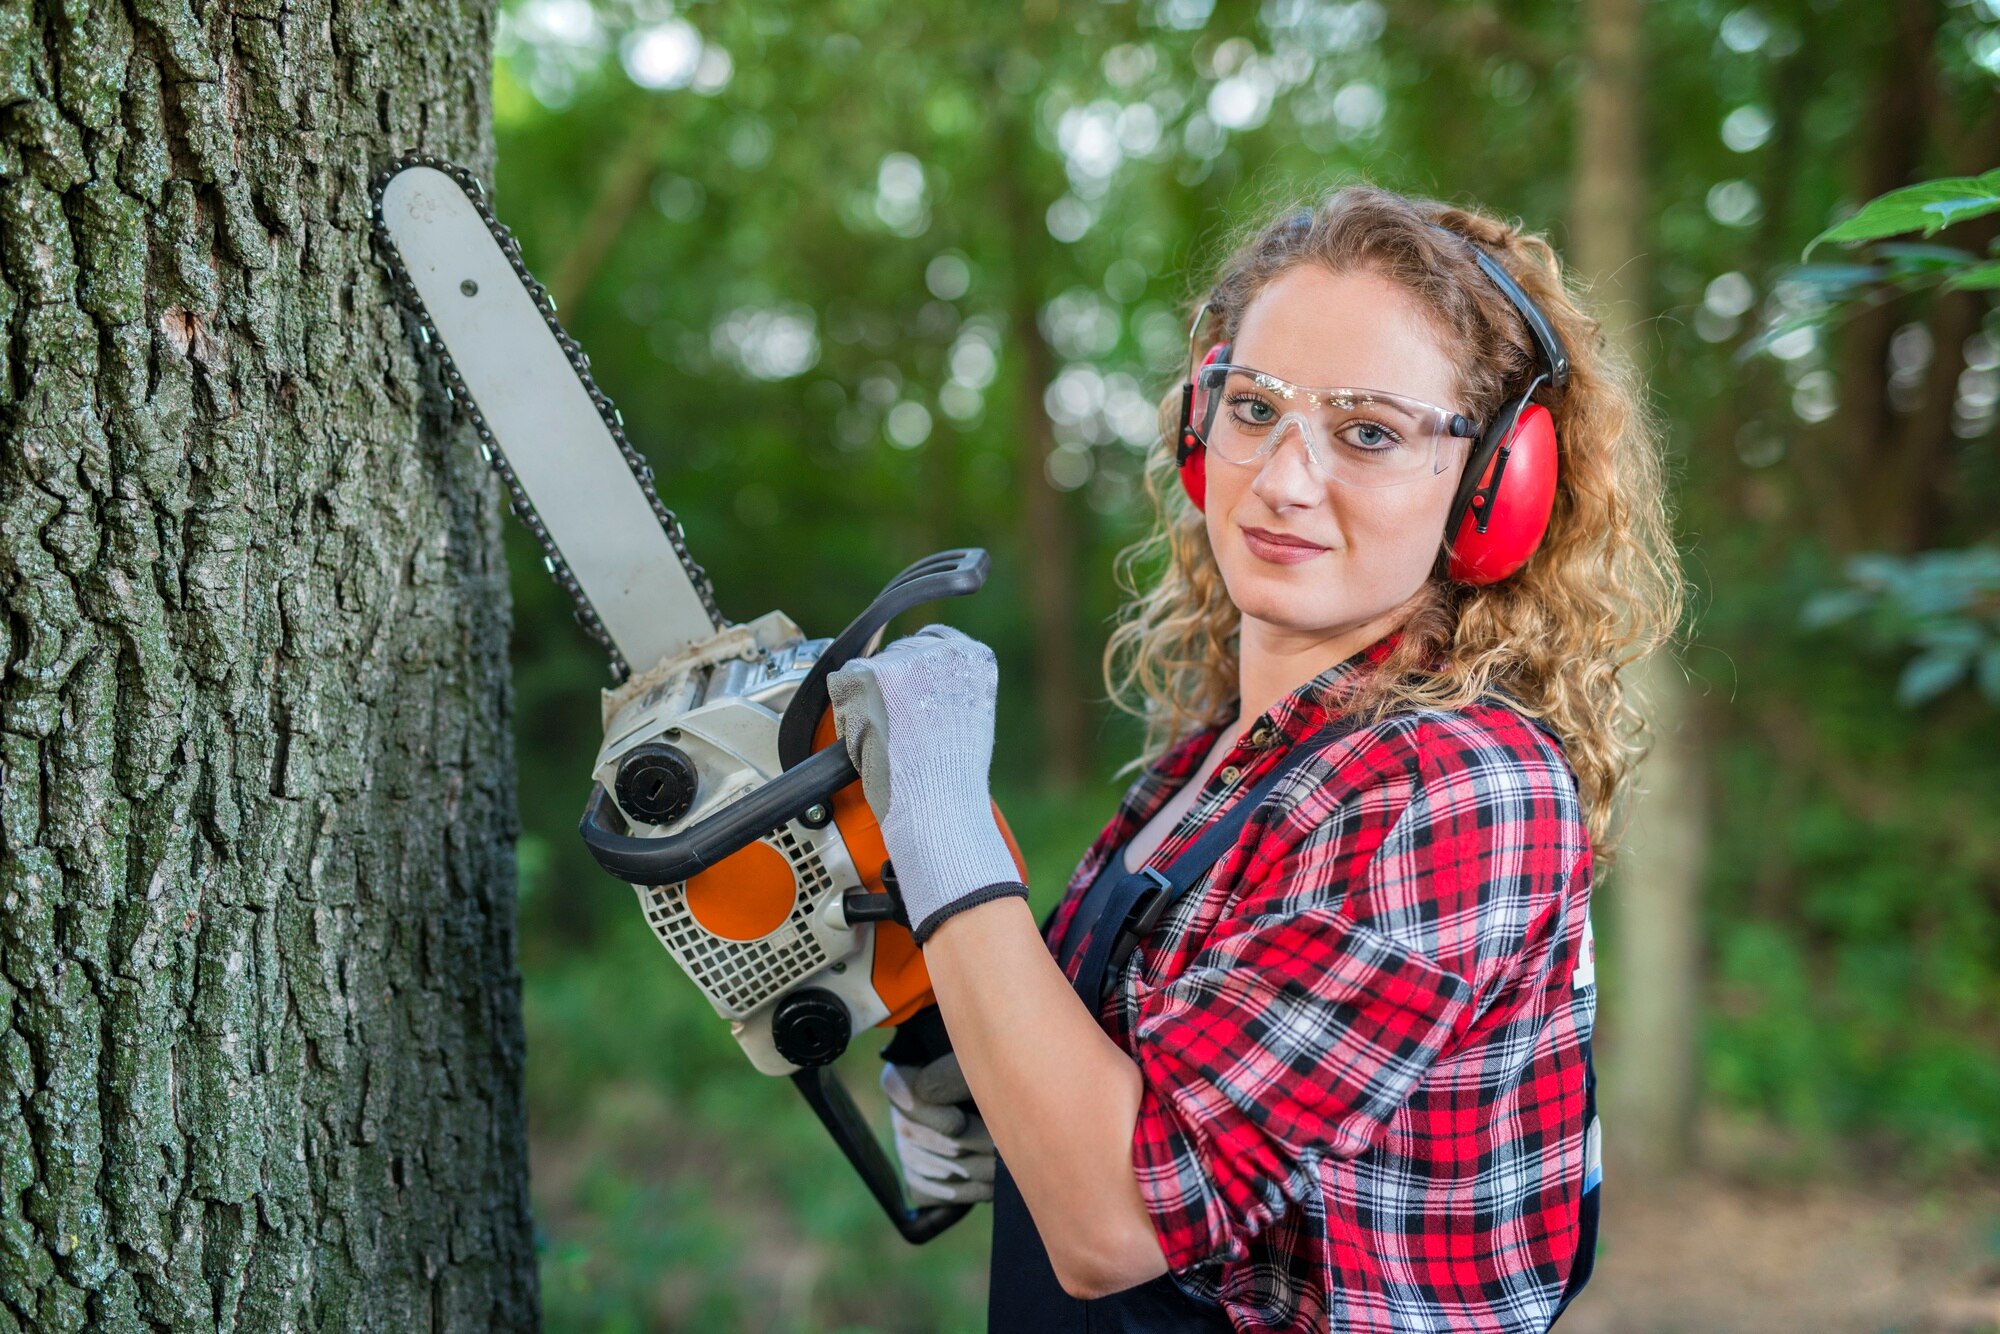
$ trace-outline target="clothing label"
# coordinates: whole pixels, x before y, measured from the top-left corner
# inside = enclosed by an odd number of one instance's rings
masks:
[[[1595,982],[1594,967],[1594,936],[1590,919],[1587,914],[1579,954],[1579,961],[1572,975],[1572,990],[1580,990],[1593,986]]]

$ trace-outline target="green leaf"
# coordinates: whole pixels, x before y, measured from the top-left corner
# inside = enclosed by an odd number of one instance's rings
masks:
[[[1868,608],[1875,599],[1866,589],[1843,588],[1818,592],[1806,602],[1801,611],[1800,622],[1803,627],[1811,629],[1823,628],[1852,618]]]
[[[1742,344],[1733,355],[1733,361],[1740,364],[1766,351],[1771,344],[1786,334],[1801,328],[1816,327],[1825,322],[1826,314],[1824,310],[1814,310],[1782,321],[1762,331]]]
[[[1897,700],[1905,706],[1919,705],[1941,694],[1959,681],[1965,674],[1970,662],[1970,654],[1954,651],[1930,651],[1918,655],[1905,666],[1897,688]]]
[[[1874,248],[1874,254],[1894,262],[1893,267],[1915,271],[1941,271],[1959,267],[1976,259],[1975,253],[1961,247],[1933,243],[1911,242],[1884,242]]]
[[[1952,275],[1945,284],[1947,290],[1989,290],[2000,288],[2000,261],[1992,261],[1965,270]]]
[[[1917,231],[1929,237],[1950,224],[2000,210],[2000,168],[1978,177],[1949,178],[1924,182],[1890,192],[1868,202],[1852,216],[1823,231],[1808,244],[1802,258],[1808,257],[1818,245],[1829,242],[1853,244]]]
[[[1796,267],[1784,275],[1786,280],[1801,283],[1817,289],[1817,295],[1832,298],[1846,290],[1864,285],[1886,274],[1887,269],[1880,265],[1852,264],[1811,264]]]
[[[1983,694],[1993,702],[2000,703],[2000,643],[1988,644],[1980,657],[1978,667],[1978,684]]]

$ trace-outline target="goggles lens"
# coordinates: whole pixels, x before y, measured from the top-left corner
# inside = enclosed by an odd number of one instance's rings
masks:
[[[1462,442],[1475,431],[1466,419],[1433,404],[1382,391],[1353,388],[1306,388],[1246,367],[1221,363],[1200,368],[1194,381],[1192,428],[1211,453],[1230,463],[1248,464],[1277,449],[1285,436],[1296,430],[1317,470],[1328,479],[1360,487],[1394,486],[1441,472],[1457,460]]]

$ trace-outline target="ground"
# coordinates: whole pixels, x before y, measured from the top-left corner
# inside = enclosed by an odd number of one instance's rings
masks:
[[[984,1324],[984,1210],[931,1248],[904,1248],[845,1178],[845,1167],[803,1110],[772,1102],[775,1152],[760,1164],[741,1138],[683,1124],[657,1092],[629,1084],[601,1089],[588,1114],[562,1135],[537,1134],[532,1141],[535,1204],[544,1240],[544,1290],[551,1331],[752,1328],[791,1331],[978,1331]],[[1928,1190],[1819,1182],[1778,1188],[1710,1174],[1652,1191],[1612,1190],[1596,1279],[1558,1326],[1562,1334],[1847,1334],[1964,1334],[2000,1330],[2000,1185],[1964,1184]],[[831,1206],[800,1201],[815,1189]]]
[[[1562,1334],[1724,1334],[1777,1331],[1845,1332],[1920,1331],[1956,1334],[2000,1330],[2000,1189],[1964,1185],[1930,1191],[1818,1183],[1781,1188],[1697,1175],[1679,1184],[1645,1193],[1611,1192],[1606,1197],[1605,1235],[1596,1278],[1559,1325]]]

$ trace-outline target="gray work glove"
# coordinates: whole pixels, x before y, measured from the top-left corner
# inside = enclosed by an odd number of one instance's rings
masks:
[[[954,1105],[971,1097],[955,1054],[948,1054],[921,1066],[885,1064],[880,1083],[889,1100],[897,1152],[910,1193],[917,1204],[986,1202],[994,1197],[996,1150],[980,1116]]]
[[[949,627],[933,625],[892,643],[873,656],[856,659],[827,677],[836,728],[860,774],[866,799],[877,817],[915,940],[921,946],[943,920],[966,908],[1006,895],[1027,896],[1019,871],[996,823],[988,788],[998,668],[990,648]]]

